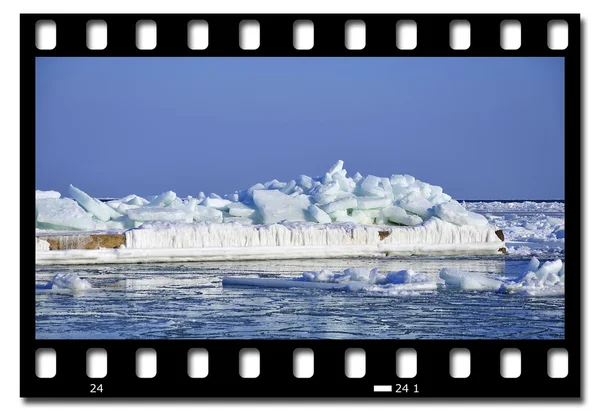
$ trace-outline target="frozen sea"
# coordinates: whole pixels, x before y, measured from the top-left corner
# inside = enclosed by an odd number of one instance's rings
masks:
[[[293,288],[283,289],[252,287],[222,287],[222,277],[239,276],[273,278],[291,278],[323,268],[338,272],[350,267],[377,267],[380,273],[411,269],[437,280],[441,268],[456,268],[462,271],[506,280],[524,273],[532,255],[542,261],[564,257],[564,202],[469,202],[466,207],[482,214],[504,231],[509,254],[502,256],[469,258],[439,257],[220,262],[205,263],[85,266],[37,266],[36,283],[41,286],[58,273],[74,273],[91,283],[93,288],[76,292],[36,289],[36,335],[38,339],[560,339],[564,338],[564,296],[530,296],[522,294],[501,294],[491,291],[469,291],[441,288],[436,291],[407,292],[318,290]]]

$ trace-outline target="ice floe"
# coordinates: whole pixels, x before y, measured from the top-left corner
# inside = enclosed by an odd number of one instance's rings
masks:
[[[64,290],[77,291],[91,289],[92,285],[86,280],[81,278],[75,273],[61,273],[54,275],[51,281],[50,281],[45,284],[40,284],[35,287],[38,289]]]
[[[355,292],[360,291],[393,295],[404,295],[408,292],[414,292],[444,290],[461,290],[473,292],[494,292],[500,294],[512,294],[517,293],[531,296],[550,297],[564,295],[564,263],[560,260],[548,261],[541,265],[534,256],[527,267],[527,272],[516,278],[510,279],[501,277],[491,278],[482,274],[469,273],[458,269],[445,267],[441,269],[437,278],[433,278],[429,275],[418,273],[410,269],[406,270],[390,272],[386,274],[378,273],[377,268],[352,267],[345,270],[341,273],[334,273],[325,268],[318,271],[305,272],[299,277],[290,279],[238,277],[224,277],[223,282],[223,287],[236,286],[247,286],[269,288],[293,288],[297,287],[348,291]]]
[[[270,288],[308,288],[356,292],[360,291],[392,295],[409,295],[414,292],[425,291],[434,291],[438,288],[436,282],[427,276],[415,273],[412,269],[398,272],[391,272],[385,275],[377,273],[377,268],[371,269],[360,267],[351,267],[340,273],[335,274],[326,269],[304,273],[299,277],[291,279],[258,278],[238,277],[225,277],[222,282],[224,287],[239,286],[244,286]]]

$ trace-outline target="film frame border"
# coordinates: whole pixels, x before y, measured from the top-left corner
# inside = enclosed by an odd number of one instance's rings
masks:
[[[576,273],[565,287],[565,340],[78,340],[35,340],[35,276],[35,257],[32,236],[21,235],[20,337],[21,341],[21,397],[298,397],[429,398],[441,397],[512,398],[578,398],[581,394],[581,253],[580,18],[577,14],[198,14],[23,14],[20,19],[21,117],[21,233],[34,232],[33,212],[35,208],[35,177],[30,163],[35,154],[35,61],[36,57],[318,57],[564,57],[565,139],[565,218],[569,223],[569,266]],[[242,348],[258,348],[261,354],[261,373],[256,379],[241,378],[238,371],[238,353]],[[85,355],[88,348],[105,348],[108,355],[108,374],[102,379],[87,378]],[[57,372],[55,378],[43,379],[35,376],[35,351],[39,348],[54,348],[57,356]],[[138,348],[154,348],[157,352],[157,375],[153,378],[138,378],[135,373],[135,353]],[[292,356],[295,348],[310,348],[314,351],[315,371],[312,378],[296,378],[293,374]],[[347,378],[344,373],[344,353],[348,348],[363,348],[366,353],[366,375],[362,378]],[[399,379],[395,372],[396,350],[410,347],[417,351],[417,375],[411,379]],[[449,371],[449,355],[452,348],[468,348],[471,354],[471,372],[468,378],[451,378]],[[522,356],[521,377],[504,379],[500,374],[500,351],[505,348],[519,348]],[[568,376],[559,380],[547,375],[547,350],[565,347],[569,356]],[[206,378],[190,378],[187,373],[187,351],[193,348],[208,349],[209,373]],[[86,25],[89,20],[104,20],[107,24],[108,46],[102,50],[89,50],[86,44]],[[205,50],[192,50],[187,45],[187,24],[192,20],[208,21],[209,44]],[[412,50],[399,50],[396,45],[396,23],[400,20],[414,20],[417,24],[417,47]],[[56,24],[56,47],[51,50],[38,50],[35,45],[35,25],[38,20],[53,20]],[[242,50],[239,45],[239,23],[243,20],[257,20],[260,24],[260,46],[255,50]],[[314,44],[311,50],[298,50],[293,47],[293,25],[296,20],[311,20],[314,25]],[[547,25],[550,20],[565,20],[568,25],[568,47],[563,50],[551,50],[547,44]],[[140,20],[154,20],[157,28],[157,45],[151,51],[136,48],[136,22]],[[502,50],[500,40],[500,24],[505,20],[518,20],[521,25],[521,47],[515,50]],[[348,20],[363,20],[366,27],[366,45],[360,51],[345,48],[345,25]],[[450,48],[450,23],[454,20],[469,20],[471,44],[465,51]],[[418,393],[374,392],[373,386],[418,383]],[[104,384],[103,393],[90,393],[91,383]]]

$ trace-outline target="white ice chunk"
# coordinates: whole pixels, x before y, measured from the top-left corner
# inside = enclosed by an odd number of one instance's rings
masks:
[[[213,198],[207,197],[201,203],[201,205],[207,207],[211,207],[218,210],[227,210],[229,205],[232,203],[230,200]]]
[[[245,217],[224,217],[223,219],[223,223],[231,223],[243,225],[247,226],[252,225],[254,224],[253,220],[249,218]]]
[[[168,206],[174,201],[176,197],[176,193],[172,191],[167,191],[155,197],[148,205],[148,206],[153,207],[163,207]]]
[[[381,178],[373,175],[368,175],[360,184],[360,189],[362,194],[366,196],[384,197],[386,193],[384,189],[380,186]]]
[[[307,190],[311,189],[313,187],[314,183],[313,179],[311,177],[304,175],[300,175],[296,180],[297,186],[300,186],[302,189]]]
[[[527,267],[526,272],[534,272],[538,270],[540,265],[540,263],[538,259],[534,256],[535,257],[532,257]]]
[[[41,199],[47,199],[51,198],[56,199],[61,197],[61,195],[59,192],[50,190],[48,191],[36,190],[36,200]]]
[[[385,279],[385,283],[397,284],[418,283],[428,283],[435,282],[426,275],[417,273],[411,269],[395,272],[391,272],[387,274]]]
[[[280,191],[284,194],[291,194],[296,185],[296,181],[294,180],[290,180]]]
[[[316,203],[323,204],[334,201],[336,198],[336,194],[340,191],[340,187],[338,181],[333,181],[326,184],[322,184],[311,189],[310,193]]]
[[[392,201],[391,197],[376,197],[360,196],[356,198],[357,202],[357,206],[355,208],[364,210],[373,209],[379,209],[384,208],[391,205]]]
[[[88,213],[73,200],[64,198],[56,199],[44,199],[36,200],[36,220],[38,228],[61,230],[92,230],[96,229],[96,223]]]
[[[92,285],[86,280],[81,278],[75,273],[57,273],[45,286],[39,287],[44,289],[63,290],[79,291],[80,290],[91,289]]]
[[[248,195],[253,196],[256,191],[264,190],[266,189],[264,185],[260,183],[258,183],[247,189],[247,191]]]
[[[283,220],[294,221],[307,221],[311,218],[307,210],[310,204],[309,196],[303,195],[292,197],[275,190],[262,190],[254,193],[254,201],[258,211],[262,216],[265,224],[269,224],[276,223]]]
[[[449,195],[445,193],[442,193],[438,195],[433,195],[429,200],[434,206],[437,205],[448,202],[452,199]]]
[[[126,215],[127,214],[127,210],[139,208],[141,206],[136,205],[132,205],[124,203],[121,203],[116,209],[117,212],[122,215]]]
[[[321,206],[321,209],[327,213],[330,214],[337,211],[348,210],[346,209],[356,208],[357,204],[357,199],[354,197],[346,197],[348,198],[343,198],[327,204]]]
[[[407,187],[409,186],[404,175],[395,175],[395,174],[390,178],[390,182],[392,186]]]
[[[383,217],[387,218],[386,219],[395,223],[410,226],[414,226],[423,223],[423,219],[417,215],[412,214],[408,214],[405,209],[397,206],[390,206],[382,210]]]
[[[398,201],[398,205],[408,211],[415,214],[424,219],[431,217],[432,213],[432,204],[426,199],[415,193],[411,193],[406,197]]]
[[[434,214],[443,220],[460,226],[465,225],[482,226],[486,226],[488,223],[487,219],[482,215],[468,211],[460,204],[453,200],[449,201],[449,202],[437,205],[433,209]]]
[[[454,268],[442,268],[439,275],[445,282],[446,285],[450,287],[457,287],[464,290],[499,290],[502,285],[501,281],[488,278],[482,275],[478,275],[462,272]]]
[[[194,213],[194,221],[202,222],[203,221],[215,223],[222,223],[223,219],[223,215],[222,211],[215,209],[211,207],[201,206],[197,206],[197,207]]]
[[[191,222],[193,218],[193,214],[182,209],[167,207],[152,207],[148,206],[127,210],[127,216],[132,220],[143,222],[152,221],[187,221]]]
[[[236,202],[228,205],[228,211],[231,216],[236,217],[252,217],[256,216],[256,210],[253,208],[243,203]]]
[[[331,223],[332,221],[330,216],[324,211],[315,205],[311,205],[307,208],[309,212],[316,222],[323,224],[326,223]]]
[[[69,193],[73,198],[82,208],[91,213],[100,221],[108,221],[112,217],[116,218],[121,215],[105,204],[94,198],[77,188],[70,184],[69,189]]]
[[[342,160],[338,160],[329,170],[328,173],[333,176],[334,174],[343,170],[343,167],[344,163]]]
[[[562,267],[562,260],[558,259],[554,261],[548,261],[543,264],[536,272],[537,277],[542,280],[549,274],[555,274],[555,275],[559,273]]]
[[[126,202],[127,204],[132,205],[143,206],[149,204],[149,201],[142,197],[135,195],[134,194],[133,198]]]

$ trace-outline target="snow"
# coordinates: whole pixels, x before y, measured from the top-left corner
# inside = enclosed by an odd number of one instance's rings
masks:
[[[53,276],[51,281],[43,285],[39,285],[35,288],[41,289],[62,290],[78,291],[82,290],[91,289],[92,285],[86,280],[80,278],[77,274],[73,273],[60,273]]]
[[[61,195],[59,192],[50,190],[51,191],[48,191],[36,190],[36,200],[41,199],[45,199],[52,198],[56,199],[61,197]]]

